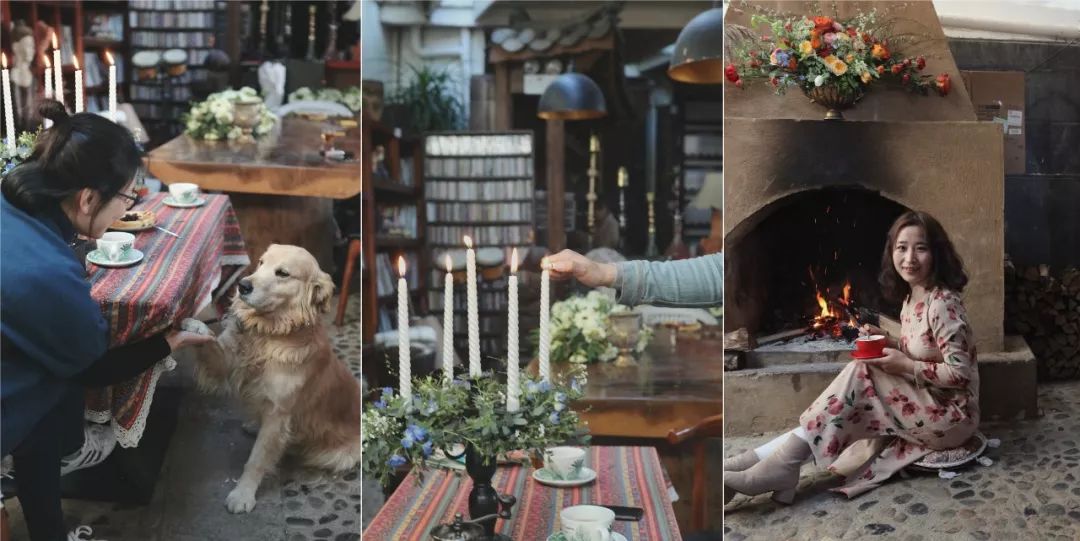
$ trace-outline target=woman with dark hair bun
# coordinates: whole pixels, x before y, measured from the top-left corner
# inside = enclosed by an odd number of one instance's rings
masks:
[[[846,476],[844,486],[832,489],[851,497],[872,489],[897,472],[931,452],[961,447],[976,433],[979,421],[979,377],[973,336],[960,295],[968,280],[962,261],[939,222],[926,212],[910,211],[899,217],[890,229],[882,258],[879,280],[886,296],[903,302],[900,336],[894,338],[875,326],[864,326],[862,334],[883,335],[887,345],[881,357],[852,360],[799,418],[799,426],[758,448],[724,461],[725,501],[738,492],[750,495],[772,492],[774,501],[791,503],[803,463],[812,459],[818,467]]]
[[[70,530],[64,525],[60,495],[60,475],[102,463],[117,443],[110,425],[84,424],[84,388],[114,384],[136,376],[178,348],[207,341],[208,337],[170,329],[145,340],[109,349],[109,325],[91,294],[84,263],[73,250],[77,235],[96,239],[139,200],[133,188],[142,167],[142,153],[130,133],[123,127],[96,114],[82,113],[69,116],[58,101],[45,101],[39,111],[55,124],[40,135],[31,155],[0,181],[0,360],[0,456],[12,455],[18,495],[32,541],[78,540],[91,532],[86,525]]]

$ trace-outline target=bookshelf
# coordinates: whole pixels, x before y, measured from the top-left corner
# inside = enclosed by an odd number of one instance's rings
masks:
[[[442,262],[444,253],[464,249],[463,235],[471,235],[477,250],[493,247],[503,251],[504,266],[508,267],[512,249],[517,247],[519,260],[524,258],[535,239],[534,170],[533,135],[531,131],[497,131],[493,132],[433,132],[425,135],[424,187],[427,210],[427,233],[432,262]],[[502,357],[506,352],[507,269],[499,278],[486,280],[481,277],[478,286],[478,312],[482,355]],[[454,295],[454,339],[456,350],[466,351],[468,338],[466,284],[456,284]],[[429,307],[442,319],[445,270],[442,266],[433,264],[430,271]]]
[[[0,19],[6,23],[22,20],[31,28],[35,28],[39,20],[56,31],[61,53],[65,83],[65,101],[70,107],[74,102],[74,88],[73,79],[74,67],[73,60],[77,57],[82,66],[84,55],[84,2],[49,0],[29,2],[5,0],[0,0]],[[36,55],[32,67],[37,93],[43,90],[44,63],[40,55]],[[10,26],[5,24],[2,39],[9,63],[13,61],[11,50]],[[52,50],[49,46],[45,51],[51,63],[52,57]]]
[[[362,331],[364,343],[371,343],[376,333],[396,328],[398,257],[404,255],[407,265],[406,277],[410,287],[410,315],[420,315],[427,312],[426,286],[427,262],[424,251],[426,238],[423,169],[423,147],[420,138],[401,138],[400,132],[390,129],[365,114],[363,124],[362,212],[364,223],[362,238],[363,261],[362,280],[363,296]]]
[[[127,25],[130,54],[129,58],[142,51],[163,52],[170,49],[181,49],[187,54],[186,69],[181,75],[173,76],[166,74],[162,65],[156,78],[139,81],[133,67],[129,67],[126,76],[129,81],[129,100],[145,125],[154,144],[159,144],[179,134],[181,130],[179,117],[193,97],[191,85],[207,78],[208,73],[203,64],[210,52],[225,34],[225,10],[228,2],[220,0],[130,0],[128,4]]]

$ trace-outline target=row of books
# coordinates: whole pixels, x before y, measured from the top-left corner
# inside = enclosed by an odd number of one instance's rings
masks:
[[[113,14],[103,13],[98,13],[88,17],[88,27],[87,36],[104,40],[109,40],[122,41],[125,35],[124,26],[123,15],[118,13]]]
[[[210,28],[214,26],[215,20],[215,15],[212,11],[200,12],[187,11],[183,12],[145,12],[131,11],[129,15],[129,24],[132,29],[149,28],[161,29],[174,28]]]
[[[91,88],[108,85],[108,67],[102,60],[96,51],[84,51],[84,57],[81,63],[83,67],[83,83],[86,88]],[[121,84],[126,80],[125,61],[123,55],[114,55],[114,60],[117,66],[117,84]]]
[[[493,155],[520,154],[528,154],[532,152],[532,134],[526,134],[482,135],[478,134],[456,134],[452,135],[432,135],[427,137],[425,141],[425,155],[430,156]]]
[[[532,179],[515,180],[459,181],[441,181],[433,180],[425,183],[425,197],[429,199],[465,201],[485,201],[515,199],[531,199],[534,187]]]
[[[131,87],[131,95],[132,99],[143,100],[160,100],[164,99],[162,87],[157,85],[143,85],[133,84]],[[170,91],[172,101],[177,102],[186,102],[192,100],[192,92],[187,86],[177,85],[172,87]]]
[[[130,0],[129,5],[130,8],[141,10],[211,10],[215,9],[215,0]]]
[[[532,222],[532,204],[528,202],[517,203],[511,202],[469,203],[444,203],[428,202],[427,207],[427,219],[431,222],[443,222],[466,223],[490,221],[505,221]]]
[[[174,33],[137,31],[132,32],[131,42],[133,46],[138,47],[163,48],[210,47],[214,39],[214,32],[178,32]]]
[[[432,260],[438,263],[432,268],[430,286],[433,290],[438,290],[441,295],[444,290],[445,266],[441,250],[435,250],[436,254]],[[501,292],[505,293],[508,283],[505,272],[502,277],[492,280],[484,280],[482,274],[478,272],[478,293],[489,292]],[[455,285],[455,290],[465,290],[465,283],[459,283]],[[521,255],[525,247],[519,247],[518,251]]]
[[[374,156],[372,167],[373,178],[377,181],[403,185],[404,186],[413,186],[414,182],[413,175],[413,161],[411,157],[407,158],[401,158],[400,162],[399,177],[395,179],[392,175],[390,170],[385,160],[385,153],[381,145],[373,152]]]
[[[378,253],[376,257],[377,296],[382,297],[390,296],[397,293],[397,282],[400,277],[397,267],[397,258],[392,259],[389,253]],[[411,292],[415,290],[420,286],[418,256],[415,252],[404,252],[400,254],[406,258],[406,278]]]
[[[531,225],[512,225],[471,227],[467,226],[453,226],[429,225],[427,229],[429,243],[440,245],[458,245],[462,242],[463,236],[467,234],[473,237],[478,246],[515,244],[516,245],[527,244],[533,242],[533,230]]]
[[[506,310],[508,305],[507,302],[507,294],[503,291],[478,291],[477,296],[477,305],[480,310]],[[443,311],[444,293],[442,290],[437,290],[433,289],[429,291],[429,305],[432,311]],[[467,313],[467,297],[456,290],[453,302],[453,309],[457,312]]]
[[[463,177],[467,178],[486,177],[519,177],[532,176],[534,171],[532,156],[510,157],[437,158],[428,156],[425,161],[425,175],[431,177]]]
[[[415,205],[380,206],[376,206],[376,234],[381,235],[388,235],[412,238],[417,238],[417,209]]]
[[[506,314],[491,313],[491,314],[478,314],[478,325],[480,333],[506,333]],[[455,312],[454,319],[454,335],[467,335],[468,331],[467,322],[467,314]],[[503,345],[505,348],[505,337],[503,337]],[[439,321],[442,321],[440,313]]]

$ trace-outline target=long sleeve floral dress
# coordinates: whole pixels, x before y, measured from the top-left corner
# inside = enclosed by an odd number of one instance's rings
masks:
[[[950,449],[962,445],[976,432],[979,421],[978,393],[979,381],[974,342],[963,304],[957,293],[944,289],[933,289],[923,301],[912,304],[909,297],[902,307],[900,349],[917,363],[914,374],[892,375],[858,360],[850,362],[819,397],[800,417],[800,425],[806,429],[817,465],[846,477],[844,485],[835,489],[851,498],[872,489],[905,467],[934,450]]]

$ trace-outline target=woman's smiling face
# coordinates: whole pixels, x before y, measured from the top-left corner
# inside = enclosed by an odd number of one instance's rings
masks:
[[[893,263],[898,274],[911,286],[926,286],[932,270],[933,262],[931,248],[928,241],[925,229],[917,225],[912,225],[903,228],[898,234],[893,249]]]

